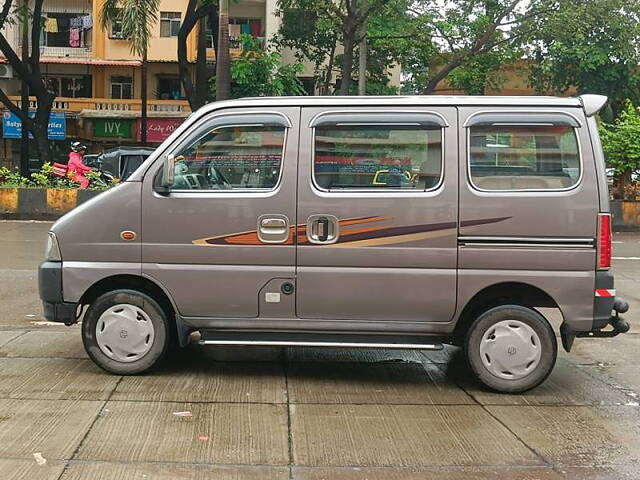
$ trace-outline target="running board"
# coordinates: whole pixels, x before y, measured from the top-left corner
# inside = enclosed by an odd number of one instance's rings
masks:
[[[361,339],[356,335],[340,335],[343,339],[331,338],[338,335],[279,335],[275,336],[246,333],[237,335],[230,335],[226,332],[202,332],[202,338],[199,342],[200,345],[254,346],[295,347],[358,348],[409,349],[424,350],[443,350],[443,345],[438,342],[427,342],[421,343],[414,337],[409,341],[405,338],[395,338],[391,336],[372,338],[365,336]],[[433,340],[426,336],[424,340]],[[398,341],[388,341],[393,339]]]

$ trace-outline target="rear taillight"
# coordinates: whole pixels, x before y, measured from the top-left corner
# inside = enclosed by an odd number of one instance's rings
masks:
[[[598,214],[598,236],[597,240],[598,262],[598,269],[609,269],[611,264],[612,248],[611,217],[609,213]]]

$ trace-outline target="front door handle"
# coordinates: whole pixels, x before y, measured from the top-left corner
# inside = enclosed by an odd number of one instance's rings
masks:
[[[279,231],[283,229],[286,229],[287,223],[284,219],[280,218],[274,218],[266,217],[261,219],[260,224],[260,229],[274,230]]]
[[[315,244],[331,244],[336,243],[339,237],[339,220],[334,215],[310,215],[307,220],[307,227],[306,231],[308,242]]]
[[[289,239],[290,235],[289,220],[285,215],[273,214],[268,214],[262,215],[258,218],[258,227],[257,231],[259,240],[263,243],[279,244],[286,243]]]

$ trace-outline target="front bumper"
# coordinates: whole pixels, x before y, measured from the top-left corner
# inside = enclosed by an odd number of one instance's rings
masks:
[[[62,262],[46,261],[39,265],[38,274],[39,295],[43,303],[44,316],[48,321],[64,323],[70,325],[76,322],[76,304],[64,302],[62,284]]]

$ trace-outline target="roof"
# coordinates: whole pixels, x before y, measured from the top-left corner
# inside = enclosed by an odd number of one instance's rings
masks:
[[[264,106],[339,106],[343,107],[354,106],[393,106],[397,107],[408,106],[523,106],[583,107],[579,98],[571,97],[527,96],[455,96],[433,95],[417,95],[415,96],[314,96],[256,97],[245,98],[212,103],[202,107],[201,112],[207,112],[227,107],[249,107],[257,105]]]

